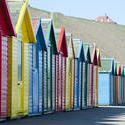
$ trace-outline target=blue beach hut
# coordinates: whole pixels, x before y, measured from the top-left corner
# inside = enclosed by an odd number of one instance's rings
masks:
[[[99,69],[99,79],[98,94],[98,104],[101,105],[112,105],[113,89],[113,83],[114,85],[113,81],[112,77],[113,79],[114,69],[114,59],[106,58],[102,58],[101,61],[101,67]]]
[[[74,110],[79,110],[81,108],[82,102],[82,91],[83,93],[82,89],[83,75],[82,77],[83,71],[83,62],[86,62],[85,61],[84,53],[83,42],[81,40],[77,39],[73,39],[74,48],[75,54],[75,74],[74,89]],[[84,63],[84,67],[85,67],[85,63]]]

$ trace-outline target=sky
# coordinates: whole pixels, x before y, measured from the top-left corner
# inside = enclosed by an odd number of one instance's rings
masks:
[[[33,7],[48,11],[53,12],[59,12],[65,14],[63,15],[79,17],[89,19],[95,19],[96,17],[105,15],[105,13],[116,22],[119,24],[125,25],[125,0],[29,0],[30,5]]]

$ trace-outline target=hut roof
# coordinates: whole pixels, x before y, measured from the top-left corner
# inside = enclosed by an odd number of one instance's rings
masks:
[[[75,58],[74,46],[73,43],[72,34],[70,33],[66,33],[66,37],[68,48],[68,57],[71,58]]]
[[[45,40],[42,27],[41,19],[37,18],[33,18],[31,22],[32,22],[32,24],[34,32],[36,35],[37,42],[39,42],[41,46],[41,49],[47,51],[46,41]]]
[[[54,28],[53,24],[53,20],[51,19],[42,19],[42,24],[44,36],[47,44],[47,46],[52,46],[53,52],[54,54],[58,54],[58,51],[56,41]]]
[[[57,43],[58,49],[59,54],[60,52],[64,54],[62,55],[66,57],[68,56],[68,51],[66,38],[65,29],[66,28],[62,27],[60,32],[59,30],[57,31],[56,31],[55,35],[56,33],[56,40],[58,41]]]
[[[110,74],[110,72],[114,73],[114,59],[108,58],[102,58],[101,61],[101,67],[99,68],[99,72],[109,72]]]
[[[12,21],[12,18],[9,11],[8,5],[6,1],[7,0],[1,0],[0,3],[0,13],[1,15],[0,16],[3,16],[4,18],[4,22],[6,26],[6,29],[8,29],[6,33],[8,34],[6,35],[15,36],[15,32]],[[1,18],[3,17],[0,17],[1,22],[2,21]],[[2,27],[1,25],[0,27]]]
[[[77,58],[81,61],[84,61],[85,63],[85,57],[84,53],[83,42],[81,40],[77,39],[73,39],[74,48],[75,54],[75,58]]]
[[[89,44],[83,44],[85,55],[85,59],[87,63],[91,64],[91,55],[90,48]]]
[[[35,34],[34,34],[32,26],[30,17],[28,7],[28,0],[24,1],[22,0],[16,1],[18,0],[8,0],[8,4],[10,8],[10,13],[12,17],[12,20],[14,24],[15,30],[17,34],[20,32],[20,29],[22,30],[22,29],[25,30],[26,27],[26,31],[28,35],[25,37],[28,37],[29,41],[29,42],[33,43],[37,43],[36,42]],[[25,36],[25,35],[24,31],[21,32],[24,36]],[[25,27],[23,26],[24,24],[25,26]]]

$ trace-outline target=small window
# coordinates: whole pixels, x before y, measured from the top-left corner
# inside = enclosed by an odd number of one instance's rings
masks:
[[[22,42],[18,42],[18,81],[22,81]]]
[[[33,49],[33,68],[36,68],[36,46],[34,44]]]

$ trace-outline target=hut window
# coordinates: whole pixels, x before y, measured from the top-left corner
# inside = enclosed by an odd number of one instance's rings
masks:
[[[22,42],[18,42],[18,81],[22,81]]]
[[[33,58],[34,56],[33,64],[33,68],[36,68],[36,46],[34,44],[33,49]]]

